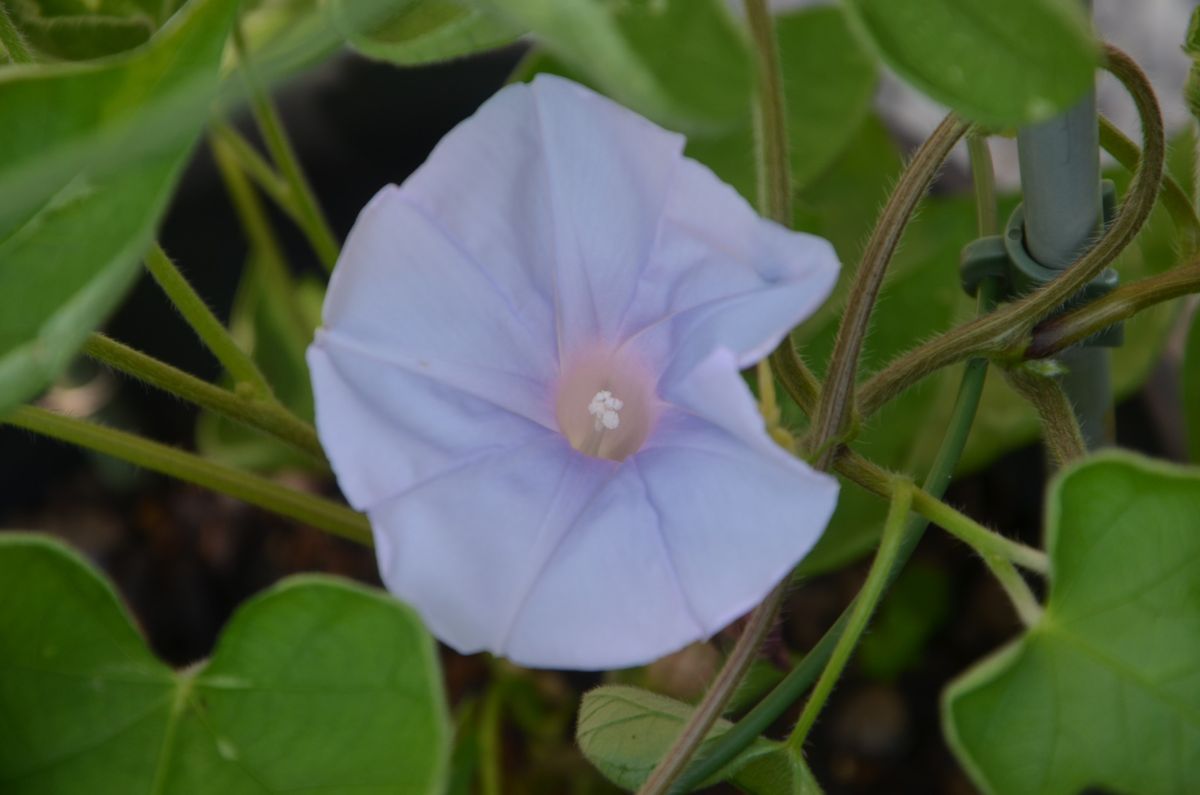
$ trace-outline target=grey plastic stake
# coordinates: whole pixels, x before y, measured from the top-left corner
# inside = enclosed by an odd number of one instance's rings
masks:
[[[1017,134],[1025,221],[1025,245],[1029,254],[1043,266],[1057,270],[1065,269],[1099,234],[1102,219],[1097,111],[1094,90],[1075,106],[1047,121],[1021,128]],[[1068,370],[1062,384],[1076,411],[1084,438],[1091,450],[1110,441],[1112,401],[1109,350],[1102,347],[1076,347],[1058,357]]]

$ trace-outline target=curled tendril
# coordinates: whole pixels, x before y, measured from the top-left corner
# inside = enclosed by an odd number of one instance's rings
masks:
[[[1142,124],[1143,154],[1125,200],[1112,224],[1096,243],[1057,278],[1021,299],[990,314],[951,330],[900,356],[865,383],[860,393],[859,410],[863,417],[869,416],[890,400],[929,374],[974,355],[991,355],[998,358],[1021,359],[1028,344],[1030,332],[1036,325],[1094,278],[1133,241],[1152,211],[1162,182],[1166,144],[1161,112],[1149,81],[1138,65],[1126,53],[1111,45],[1106,45],[1104,67],[1125,86],[1135,103]]]

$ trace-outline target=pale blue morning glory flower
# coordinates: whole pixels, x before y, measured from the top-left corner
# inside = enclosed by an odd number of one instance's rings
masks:
[[[834,509],[838,485],[772,443],[738,370],[759,360],[828,296],[839,266],[828,242],[766,222],[706,168],[682,155],[683,139],[574,83],[542,75],[530,85],[507,86],[447,136],[402,187],[385,187],[360,214],[333,275],[324,307],[324,323],[309,351],[320,435],[347,499],[371,519],[382,578],[392,593],[415,606],[436,636],[463,653],[487,650],[528,666],[601,670],[645,663],[716,632],[759,602],[814,545]]]

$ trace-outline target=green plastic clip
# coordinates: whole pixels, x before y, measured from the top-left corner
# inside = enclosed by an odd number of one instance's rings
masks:
[[[987,236],[973,241],[963,248],[960,263],[960,273],[963,287],[968,295],[975,296],[980,283],[986,278],[993,277],[1001,280],[1000,300],[1009,300],[1035,289],[1060,275],[1061,271],[1045,267],[1031,257],[1024,244],[1024,213],[1022,205],[1018,205],[1010,215],[1003,235]],[[1110,292],[1118,286],[1119,278],[1115,270],[1107,267],[1099,276],[1066,302],[1060,312],[1080,306]],[[1118,347],[1123,343],[1124,335],[1123,324],[1117,324],[1083,341],[1080,345],[1103,347]],[[1116,196],[1114,183],[1105,179],[1102,183],[1102,206],[1105,229],[1111,222],[1116,210]]]

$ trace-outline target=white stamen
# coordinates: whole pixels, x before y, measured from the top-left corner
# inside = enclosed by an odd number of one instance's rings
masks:
[[[589,414],[594,417],[594,431],[599,432],[606,430],[613,430],[620,426],[620,418],[618,412],[623,408],[624,402],[615,396],[608,390],[600,390],[592,399],[588,407]]]

